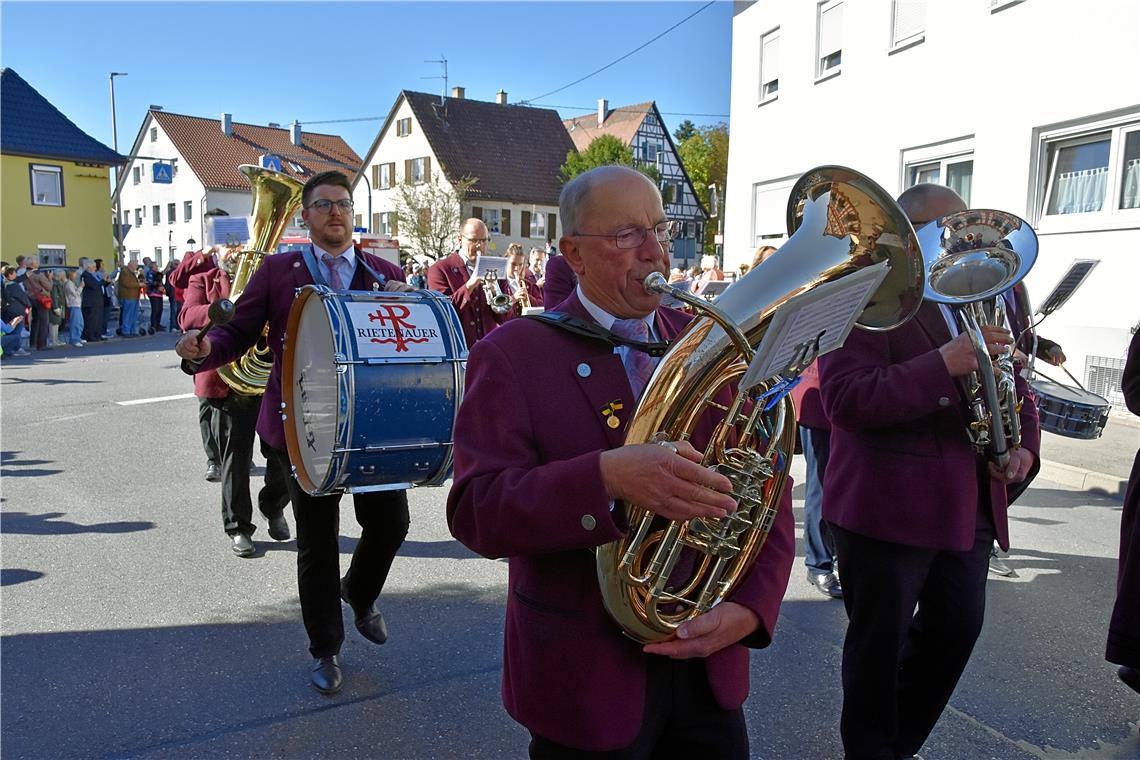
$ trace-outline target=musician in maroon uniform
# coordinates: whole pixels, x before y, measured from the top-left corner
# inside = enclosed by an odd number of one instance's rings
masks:
[[[457,251],[429,266],[427,277],[428,288],[447,295],[452,301],[459,316],[466,341],[469,348],[508,318],[508,312],[499,313],[493,310],[487,301],[483,278],[474,276],[477,257],[486,253],[490,238],[486,225],[476,217],[465,221],[457,237]],[[506,272],[500,272],[500,290],[505,286]]]

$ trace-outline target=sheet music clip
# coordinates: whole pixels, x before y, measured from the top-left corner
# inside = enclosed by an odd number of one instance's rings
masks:
[[[800,383],[802,373],[815,361],[819,354],[820,341],[826,331],[821,331],[813,338],[796,345],[796,353],[794,357],[777,376],[779,378],[774,385],[756,400],[761,401],[767,400],[765,411],[769,411],[783,400],[786,395]]]

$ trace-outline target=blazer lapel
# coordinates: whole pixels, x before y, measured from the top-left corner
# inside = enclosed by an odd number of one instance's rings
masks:
[[[621,359],[610,346],[600,341],[582,339],[586,347],[574,359],[567,368],[575,377],[593,412],[594,418],[600,426],[610,447],[620,446],[623,442],[628,422],[637,404]],[[582,304],[576,293],[572,292],[560,311],[592,323],[596,322]]]

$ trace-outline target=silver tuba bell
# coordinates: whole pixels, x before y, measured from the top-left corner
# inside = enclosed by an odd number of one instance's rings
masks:
[[[503,292],[499,284],[499,274],[497,269],[490,269],[485,272],[483,280],[483,286],[486,300],[492,311],[498,314],[504,314],[510,311],[512,302],[510,297]]]
[[[995,210],[979,209],[964,211],[942,217],[922,227],[917,233],[926,268],[924,299],[952,307],[960,331],[969,335],[978,359],[979,370],[966,377],[966,393],[973,419],[968,428],[971,441],[977,451],[1004,468],[1009,459],[1009,450],[1020,445],[1019,401],[1017,397],[1012,353],[990,357],[981,332],[983,326],[1010,327],[1002,294],[1024,278],[1036,261],[1038,247],[1037,236],[1029,224],[1015,215]]]

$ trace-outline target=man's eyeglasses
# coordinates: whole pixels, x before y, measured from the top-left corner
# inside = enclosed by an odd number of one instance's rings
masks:
[[[347,213],[351,213],[354,207],[354,202],[350,199],[342,199],[334,202],[326,199],[320,199],[315,201],[308,206],[309,209],[314,209],[323,214],[329,214],[334,205],[343,212]]]
[[[485,245],[490,242],[490,238],[474,238],[463,236],[463,240],[473,244],[480,244]]]
[[[643,227],[637,226],[624,229],[614,233],[601,234],[595,233],[576,233],[575,236],[598,237],[609,238],[613,240],[616,247],[620,249],[631,249],[639,247],[646,239],[650,230],[652,230],[657,241],[662,244],[670,243],[677,235],[680,227],[679,222],[671,220],[660,222],[652,227]]]

